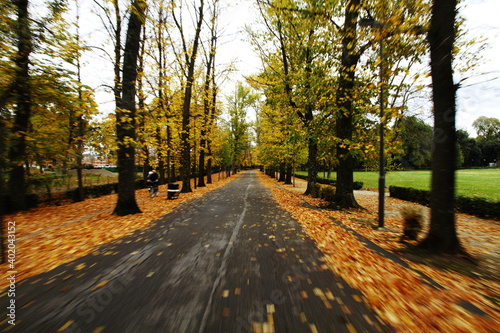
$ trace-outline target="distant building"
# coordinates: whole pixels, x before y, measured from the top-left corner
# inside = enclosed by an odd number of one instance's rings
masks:
[[[89,154],[84,154],[83,163],[83,164],[87,166],[91,166],[94,168],[98,168],[112,167],[116,166],[110,161],[109,157],[105,156],[99,156],[94,154],[88,153]]]

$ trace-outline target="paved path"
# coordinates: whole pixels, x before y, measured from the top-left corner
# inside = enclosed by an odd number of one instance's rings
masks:
[[[0,326],[0,331],[11,328],[10,332],[211,332],[388,332],[392,330],[378,320],[366,307],[359,292],[351,288],[341,278],[322,268],[322,255],[293,219],[274,202],[268,189],[259,184],[256,173],[249,171],[227,185],[181,205],[173,212],[156,221],[150,229],[142,230],[104,246],[94,253],[46,273],[25,280],[18,284],[16,292],[16,326],[12,327],[4,320]],[[8,299],[3,294],[1,305],[4,310]]]

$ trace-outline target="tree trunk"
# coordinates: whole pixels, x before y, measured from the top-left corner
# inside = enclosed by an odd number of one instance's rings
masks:
[[[182,193],[187,193],[192,191],[190,183],[191,167],[191,146],[189,141],[190,137],[190,105],[192,90],[192,85],[189,81],[185,84],[188,85],[185,90],[184,104],[183,109],[182,122],[181,145],[182,150],[181,153],[181,166],[182,188]]]
[[[85,200],[85,196],[83,180],[83,171],[84,143],[83,139],[85,135],[86,127],[86,122],[83,116],[83,106],[86,104],[83,99],[82,85],[81,74],[81,56],[78,52],[77,61],[77,79],[79,83],[78,90],[78,97],[79,105],[81,109],[77,117],[77,128],[76,153],[77,177],[78,187],[76,201],[81,201]],[[79,14],[80,10],[79,3],[77,3],[77,40],[78,46],[80,43],[80,31]]]
[[[354,169],[354,160],[350,150],[350,144],[352,140],[354,128],[353,119],[354,109],[353,102],[356,67],[360,57],[356,50],[356,35],[357,23],[359,12],[360,0],[349,0],[346,5],[345,19],[342,43],[342,48],[341,63],[339,71],[339,78],[338,89],[336,95],[336,102],[338,111],[336,126],[336,135],[339,141],[336,149],[339,162],[337,169],[337,179],[336,192],[334,198],[334,202],[338,207],[345,208],[355,208],[360,207],[354,197],[353,175]]]
[[[166,141],[167,149],[167,160],[166,158],[167,177],[166,182],[169,183],[173,182],[173,178],[175,173],[174,170],[175,170],[172,164],[171,151],[171,147],[170,149],[171,143],[171,132],[170,125],[167,125],[166,131],[167,133],[167,143]]]
[[[85,134],[85,120],[81,114],[77,117],[78,125],[78,137],[76,145],[77,147],[76,163],[77,165],[77,174],[78,190],[77,201],[81,201],[85,200],[85,196],[83,180],[83,165],[84,145],[83,138]],[[82,102],[81,90],[79,92],[79,98]]]
[[[114,54],[115,58],[114,65],[114,82],[113,91],[115,100],[115,104],[117,109],[122,107],[122,96],[121,75],[122,41],[121,42],[122,34],[122,20],[118,0],[112,0],[116,19],[114,32],[114,36],[110,37],[115,39],[114,44]]]
[[[200,35],[203,21],[204,0],[201,0],[198,15],[198,19],[193,44],[193,48],[186,64],[188,67],[184,93],[182,120],[181,145],[182,153],[181,151],[182,165],[181,171],[182,183],[182,187],[181,192],[184,193],[192,192],[190,181],[191,171],[191,156],[190,133],[190,120],[191,116],[190,111],[193,85],[195,70],[195,66],[200,39]]]
[[[431,211],[430,232],[419,246],[435,253],[445,253],[450,254],[465,253],[457,237],[455,223],[455,190],[456,130],[455,126],[456,106],[456,93],[457,87],[453,81],[452,54],[455,35],[455,28],[454,28],[457,0],[434,0],[433,4],[430,30],[428,36],[431,54],[431,71],[433,87],[434,119],[434,130],[433,139],[434,147],[432,156]]]
[[[136,110],[135,100],[136,90],[135,84],[137,77],[137,61],[139,52],[141,29],[144,19],[145,2],[140,0],[134,0],[130,16],[127,33],[123,65],[122,100],[122,108],[117,108],[116,113],[116,126],[118,142],[118,165],[119,169],[118,188],[118,199],[117,204],[114,210],[115,214],[122,216],[141,212],[137,204],[135,196],[135,170]]]
[[[6,250],[5,246],[6,244],[4,240],[6,227],[4,225],[3,216],[6,210],[6,200],[4,200],[6,193],[5,188],[4,177],[4,173],[0,172],[0,253],[0,257],[1,261],[0,263],[4,263],[6,260]],[[6,117],[7,115],[2,112],[0,115],[0,156],[5,156],[7,152],[7,121]],[[8,164],[6,159],[0,157],[0,171],[7,170]]]
[[[216,26],[218,15],[216,6],[218,5],[218,1],[215,1],[211,19],[211,31],[210,48],[208,53],[204,87],[204,119],[201,132],[199,164],[199,175],[198,186],[202,187],[206,186],[204,177],[207,173],[207,183],[211,183],[211,177],[207,172],[208,166],[205,165],[205,161],[209,146],[209,141],[207,137],[210,128],[213,124],[215,114],[216,102],[215,71],[215,59],[217,43],[217,33]]]
[[[348,144],[339,144],[337,147],[337,155],[339,159],[336,175],[336,190],[333,201],[338,207],[345,208],[356,208],[360,207],[354,196],[354,182],[353,178],[354,164],[354,158],[350,152],[350,148]],[[352,140],[353,126],[352,114],[344,114],[337,118],[336,130],[338,138],[343,142]],[[352,103],[347,100],[343,104],[348,104],[348,107],[352,107]]]
[[[278,182],[285,182],[286,176],[286,166],[285,162],[281,162],[279,166],[279,175]]]
[[[144,86],[143,79],[145,56],[145,40],[140,40],[139,52],[138,57],[138,73],[137,80],[138,101],[137,126],[136,126],[139,130],[140,134],[137,139],[138,145],[141,149],[144,157],[143,161],[142,175],[143,179],[146,179],[148,174],[151,169],[149,156],[149,149],[147,144],[145,138],[144,134],[146,130],[146,119],[148,111],[146,109],[146,96],[144,92]],[[143,25],[143,35],[146,36],[146,29]],[[161,71],[161,65],[160,67],[160,73]],[[159,99],[161,100],[161,95]],[[160,177],[161,179],[161,172]]]
[[[293,168],[293,166],[290,160],[286,164],[286,169],[285,184],[289,185],[292,184]]]
[[[212,184],[212,175],[213,171],[212,166],[212,158],[210,153],[207,162],[207,184]]]
[[[311,81],[313,57],[311,49],[308,45],[306,49],[306,64],[305,68],[306,76],[306,89],[308,92],[308,100],[306,103],[304,112],[303,123],[309,136],[308,141],[308,182],[305,194],[311,194],[313,187],[317,182],[318,164],[318,140],[315,127],[313,123],[314,117],[313,110],[314,112],[314,101],[315,97],[311,96]],[[312,28],[309,32],[309,39],[311,39],[314,34],[314,30]]]
[[[17,55],[15,60],[16,66],[16,76],[13,89],[13,93],[17,101],[15,117],[12,132],[13,132],[9,154],[10,166],[9,189],[9,193],[11,201],[11,207],[14,211],[27,209],[26,198],[26,183],[24,167],[26,160],[26,138],[28,130],[31,113],[31,103],[29,65],[29,59],[32,48],[32,38],[29,23],[28,0],[17,0],[17,29],[18,46]]]
[[[198,173],[199,171],[198,183],[198,187],[204,187],[206,186],[204,178],[206,172],[205,169],[205,157],[206,141],[205,139],[201,139],[200,145],[199,160],[199,168]],[[206,131],[202,131],[201,134],[202,136],[206,135]]]
[[[207,146],[208,148],[208,142],[206,138],[209,125],[210,127],[210,112],[212,108],[210,104],[211,99],[210,98],[212,62],[213,57],[209,55],[209,60],[207,65],[207,69],[206,73],[204,86],[203,117],[200,134],[200,141],[199,164],[199,168],[198,187],[204,187],[206,186],[204,177],[206,173],[205,161]]]
[[[308,140],[308,163],[307,161],[308,169],[308,174],[307,181],[308,181],[306,190],[304,194],[307,195],[311,194],[313,189],[314,184],[316,184],[317,180],[318,167],[317,163],[318,147],[317,139],[314,137],[310,137]]]
[[[150,163],[150,156],[149,149],[145,144],[143,147],[144,160],[143,163],[143,179],[146,179],[148,175],[149,171],[153,170],[152,169],[152,167]]]
[[[217,90],[214,73],[212,71],[212,94],[211,113],[211,117],[210,121],[211,125],[213,125],[215,121],[216,116],[217,94]],[[213,164],[213,156],[211,146],[212,142],[211,139],[207,139],[207,150],[208,154],[207,169],[207,184],[212,184]]]
[[[165,154],[164,150],[166,146],[168,150],[168,146],[164,143],[162,132],[160,127],[158,126],[156,129],[155,133],[157,145],[156,155],[157,159],[157,171],[159,175],[161,184],[165,181],[165,160],[164,156]],[[160,105],[164,104],[161,101],[161,93],[160,96]],[[161,105],[159,109],[164,109]],[[151,168],[155,168],[152,165]]]

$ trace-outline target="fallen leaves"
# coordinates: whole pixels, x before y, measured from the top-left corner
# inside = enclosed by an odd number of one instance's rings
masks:
[[[374,231],[370,224],[373,219],[373,208],[362,202],[367,211],[331,211],[309,208],[309,205],[317,208],[322,204],[321,200],[301,195],[277,185],[275,181],[261,174],[260,181],[269,188],[278,204],[290,213],[303,227],[305,232],[316,242],[318,247],[324,254],[327,267],[363,294],[362,299],[385,321],[401,332],[500,332],[500,313],[497,305],[485,296],[489,293],[499,291],[499,283],[490,281],[476,280],[454,272],[439,270],[426,265],[409,262],[410,267],[421,271],[444,287],[440,289],[430,286],[415,272],[377,254],[369,249],[350,232],[331,221],[330,216],[353,229],[385,249],[394,250],[401,247],[398,241],[401,233]],[[464,300],[485,312],[488,316],[481,316],[466,310],[461,305]],[[387,227],[401,230],[400,225],[396,225],[396,217],[389,217]]]
[[[237,178],[237,176],[217,180],[217,175],[213,175],[214,183],[197,189],[190,193],[181,194],[176,200],[166,200],[167,185],[160,186],[160,197],[150,198],[147,189],[137,190],[136,199],[143,213],[121,217],[111,214],[117,199],[117,194],[104,196],[62,206],[55,206],[43,207],[13,214],[5,215],[4,221],[16,221],[16,269],[18,273],[16,277],[18,282],[29,277],[51,270],[59,266],[95,251],[99,246],[120,238],[132,232],[146,227],[154,220],[170,212],[181,203],[194,198],[199,197],[210,191],[220,187]],[[8,281],[3,278],[0,282],[0,289],[7,287]],[[8,272],[8,263],[4,263],[0,267],[1,271]],[[84,266],[79,266],[76,270],[82,270]],[[108,255],[115,254],[111,251]]]
[[[109,280],[104,280],[102,281],[92,288],[92,291],[96,290],[107,285],[109,282]]]
[[[62,332],[64,331],[71,326],[74,322],[74,320],[70,320],[64,324],[61,328],[59,328],[57,332]]]

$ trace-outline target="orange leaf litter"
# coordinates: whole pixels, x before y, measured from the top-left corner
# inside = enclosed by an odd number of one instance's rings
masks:
[[[499,283],[489,281],[485,283],[460,275],[409,262],[412,267],[418,269],[447,289],[438,290],[426,285],[418,275],[389,260],[379,256],[365,247],[349,232],[335,225],[327,216],[334,217],[379,245],[389,250],[400,247],[393,236],[374,231],[369,228],[361,228],[353,222],[354,218],[369,218],[370,213],[357,211],[342,212],[312,209],[303,207],[304,200],[313,206],[321,205],[321,200],[311,198],[283,188],[270,178],[260,174],[260,181],[270,189],[279,205],[293,215],[325,255],[325,266],[346,280],[350,285],[363,293],[365,302],[383,319],[392,325],[400,332],[500,332],[498,307],[483,295],[498,295]],[[137,191],[137,200],[143,213],[130,216],[120,217],[112,214],[117,195],[111,195],[57,207],[46,207],[4,216],[4,222],[16,221],[16,259],[17,281],[42,273],[95,251],[100,246],[149,225],[154,220],[170,212],[181,203],[223,186],[237,177],[231,177],[208,185],[191,193],[183,194],[176,200],[164,200],[167,186],[160,186],[160,197],[150,198],[146,189]],[[472,314],[458,305],[463,298],[487,313],[489,317],[483,317]],[[361,203],[369,212],[377,205],[369,200]],[[0,282],[0,288],[6,288],[7,280]],[[8,264],[2,264],[1,269],[8,272]],[[393,227],[396,219],[389,219],[388,224]]]
[[[125,236],[136,230],[147,227],[151,222],[167,214],[180,204],[191,199],[201,196],[208,192],[220,187],[237,178],[237,175],[217,181],[218,177],[216,173],[212,177],[214,183],[203,187],[199,187],[191,193],[181,193],[177,199],[171,200],[166,200],[167,186],[162,184],[159,188],[159,197],[150,198],[147,188],[136,191],[136,199],[142,213],[122,217],[112,214],[117,198],[117,194],[108,195],[62,206],[55,206],[43,207],[4,216],[4,226],[10,221],[16,222],[16,255],[15,268],[17,272],[16,281],[18,282],[29,277],[43,273],[95,251],[100,246],[114,240]],[[0,289],[7,287],[9,282],[5,279],[0,279]],[[4,263],[0,267],[3,272],[10,271],[8,263]]]
[[[317,208],[322,204],[321,200],[299,194],[290,187],[286,188],[279,184],[273,179],[261,174],[260,181],[271,190],[274,198],[281,207],[289,212],[303,227],[305,232],[312,238],[323,253],[326,267],[344,279],[353,287],[362,292],[366,304],[399,332],[500,332],[500,320],[499,307],[488,299],[485,295],[498,295],[499,282],[475,280],[457,273],[447,272],[407,261],[410,266],[421,271],[446,288],[436,289],[426,284],[418,274],[390,260],[380,256],[366,247],[350,232],[337,225],[329,218],[330,216],[360,233],[380,246],[389,250],[399,247],[398,242],[394,242],[394,236],[388,236],[380,231],[375,231],[371,228],[355,228],[353,222],[356,218],[365,219],[376,214],[376,201],[358,201],[367,211],[356,210],[336,211],[308,208],[304,207],[304,201]],[[488,316],[475,315],[459,305],[462,300],[466,300],[485,312]],[[395,220],[390,223],[390,227],[394,227]]]

